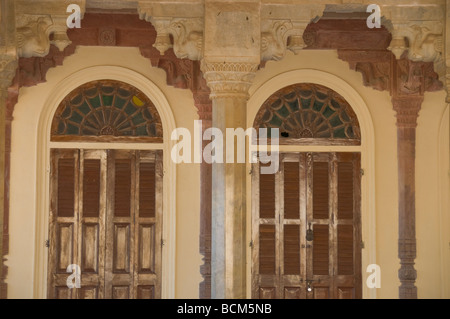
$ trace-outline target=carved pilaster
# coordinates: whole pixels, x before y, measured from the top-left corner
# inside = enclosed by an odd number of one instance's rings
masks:
[[[416,255],[415,220],[415,155],[416,133],[417,120],[423,99],[422,95],[409,96],[393,97],[392,102],[397,115],[397,121],[398,139],[397,143],[398,161],[399,212],[399,227],[398,256],[400,260],[400,267],[398,274],[401,284],[399,288],[399,297],[402,299],[417,299],[417,289],[415,282],[417,275],[414,267]]]

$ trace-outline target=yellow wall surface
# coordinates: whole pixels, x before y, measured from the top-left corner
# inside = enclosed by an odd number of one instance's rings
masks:
[[[125,67],[142,75],[157,86],[163,93],[171,106],[177,127],[186,127],[192,131],[193,120],[197,118],[191,91],[171,88],[166,85],[164,71],[151,67],[150,62],[139,54],[138,48],[127,48],[78,47],[75,55],[66,58],[63,65],[50,70],[47,76],[47,82],[34,87],[21,89],[19,101],[15,108],[12,134],[10,240],[10,252],[7,263],[9,267],[8,284],[8,298],[34,298],[34,288],[36,221],[37,189],[42,186],[37,179],[37,161],[38,147],[37,134],[39,117],[44,108],[49,107],[45,102],[57,84],[81,69],[100,65]],[[351,87],[364,102],[374,127],[374,145],[362,147],[363,151],[375,153],[365,155],[374,159],[373,172],[373,185],[366,190],[373,197],[374,221],[369,224],[374,233],[375,243],[368,242],[367,234],[363,234],[366,248],[371,245],[375,248],[376,263],[381,266],[381,286],[375,293],[365,293],[365,297],[398,298],[398,278],[399,260],[397,256],[398,224],[397,156],[395,116],[388,91],[382,92],[363,86],[362,75],[350,69],[348,63],[338,59],[336,51],[303,51],[297,55],[290,53],[280,62],[269,62],[258,73],[250,91],[251,97],[266,83],[289,71],[310,69],[328,73]],[[448,175],[443,178],[448,170],[448,126],[442,125],[445,110],[445,93],[427,93],[420,115],[417,131],[416,201],[417,251],[416,267],[418,275],[417,285],[420,298],[449,297],[450,241],[448,233],[450,226],[448,197],[449,189]],[[198,285],[201,280],[199,269],[201,262],[199,251],[199,166],[194,164],[181,164],[177,166],[176,209],[175,298],[198,298]],[[363,267],[363,285],[368,276]],[[251,227],[248,222],[247,231],[249,235]],[[299,77],[299,82],[308,81]],[[363,218],[368,214],[362,211]],[[249,114],[256,111],[249,109]]]

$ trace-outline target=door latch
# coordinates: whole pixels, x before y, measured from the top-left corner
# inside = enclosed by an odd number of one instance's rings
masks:
[[[311,223],[309,223],[308,226],[308,230],[306,232],[306,240],[309,241],[313,241],[314,237],[313,230],[311,228]]]

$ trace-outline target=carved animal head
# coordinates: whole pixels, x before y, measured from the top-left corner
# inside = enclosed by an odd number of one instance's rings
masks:
[[[18,50],[19,56],[27,58],[30,57],[43,57],[47,55],[49,51],[50,46],[50,42],[49,35],[47,31],[49,27],[52,23],[50,19],[45,17],[41,17],[34,21],[31,21],[26,25],[17,29],[17,40]]]

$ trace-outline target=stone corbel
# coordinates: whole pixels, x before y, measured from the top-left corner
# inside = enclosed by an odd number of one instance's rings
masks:
[[[51,44],[55,45],[61,52],[72,43],[67,36],[67,16],[63,15],[20,15],[16,22],[17,27],[16,36],[18,53],[20,57],[28,58],[31,57],[45,57],[49,52]]]
[[[405,51],[409,60],[420,62],[433,62],[435,70],[443,80],[445,72],[444,48],[443,45],[444,41],[443,37],[444,29],[444,7],[437,5],[435,6],[420,7],[385,6],[380,9],[385,19],[382,19],[383,25],[392,33],[392,39],[388,49],[393,52],[397,59],[401,59]]]
[[[163,56],[168,49],[173,48],[175,55],[181,59],[200,60],[203,55],[203,20],[199,18],[183,18],[161,17],[152,17],[141,13],[141,18],[153,24],[157,32],[157,37],[154,46]],[[171,36],[173,40],[172,44]]]
[[[297,54],[307,45],[304,40],[303,35],[307,25],[323,14],[324,5],[303,5],[299,7],[295,5],[286,6],[285,10],[277,6],[266,5],[262,7],[261,30],[261,61],[275,60],[279,60],[283,58],[287,50],[289,50]]]

